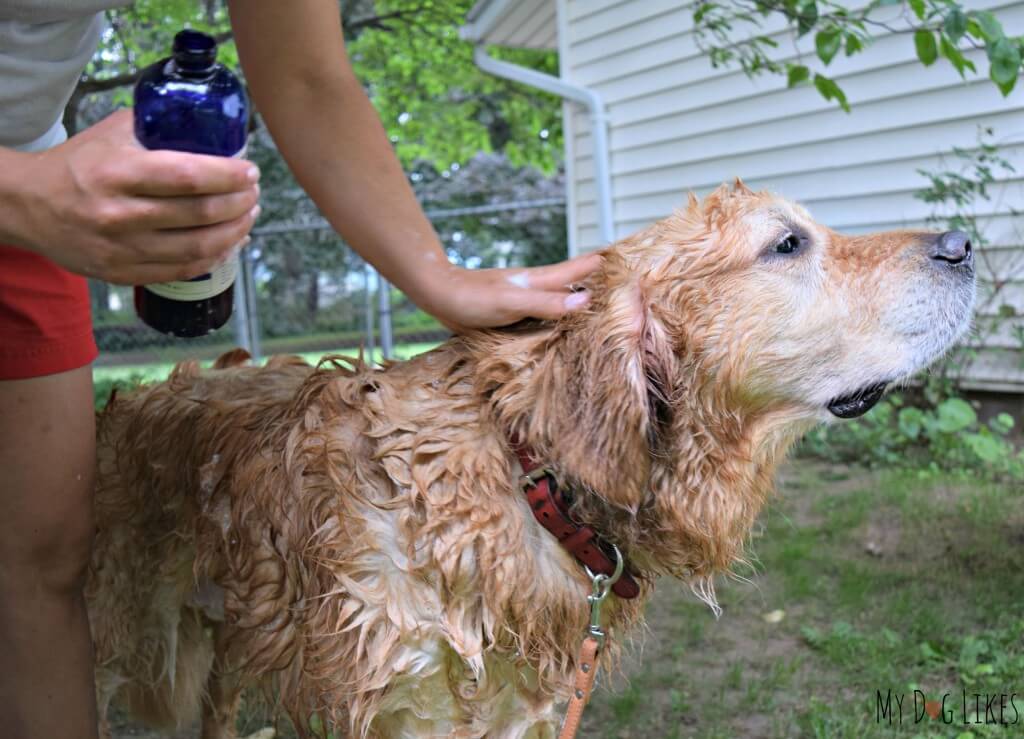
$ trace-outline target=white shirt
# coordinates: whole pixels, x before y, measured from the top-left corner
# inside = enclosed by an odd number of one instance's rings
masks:
[[[103,9],[130,4],[130,0],[3,0],[0,4],[0,146],[26,151],[37,151],[57,145],[67,138],[61,119],[66,105],[81,74],[98,45],[104,26]]]

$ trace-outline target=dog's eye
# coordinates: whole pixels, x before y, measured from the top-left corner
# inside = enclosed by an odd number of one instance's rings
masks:
[[[774,252],[782,254],[791,254],[795,252],[799,249],[802,240],[796,235],[791,233],[773,247]]]

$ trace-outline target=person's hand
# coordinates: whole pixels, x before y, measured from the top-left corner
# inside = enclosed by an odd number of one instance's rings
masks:
[[[474,270],[452,267],[445,274],[428,305],[428,310],[452,330],[457,332],[467,329],[507,325],[524,318],[555,319],[570,311],[580,309],[588,303],[590,295],[585,291],[573,292],[574,283],[581,281],[600,266],[602,257],[595,252],[556,264],[531,268],[490,269]]]
[[[53,149],[30,155],[24,185],[15,192],[18,209],[17,244],[44,255],[72,272],[120,284],[142,284],[187,279],[203,273],[232,256],[234,248],[244,242],[258,215],[258,168],[246,160],[169,151],[146,150],[134,138],[131,110],[122,110]]]

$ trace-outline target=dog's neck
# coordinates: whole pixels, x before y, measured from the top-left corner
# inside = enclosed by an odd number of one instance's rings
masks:
[[[703,386],[699,371],[673,366],[674,379],[656,378],[657,387],[649,388],[649,371],[627,353],[616,357],[613,342],[593,334],[584,316],[529,330],[481,333],[465,341],[474,359],[478,390],[487,398],[496,423],[509,438],[519,438],[555,469],[562,482],[576,488],[574,514],[624,550],[641,575],[667,574],[702,580],[731,567],[742,555],[744,541],[771,486],[775,462],[792,440],[792,424],[768,414],[738,412],[731,398],[717,397],[713,388]]]

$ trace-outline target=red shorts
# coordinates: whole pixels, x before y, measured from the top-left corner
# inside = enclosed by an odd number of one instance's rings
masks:
[[[46,258],[19,248],[0,245],[0,381],[30,378],[72,370],[91,363],[98,354],[92,330],[89,294],[86,279],[69,273]]]

